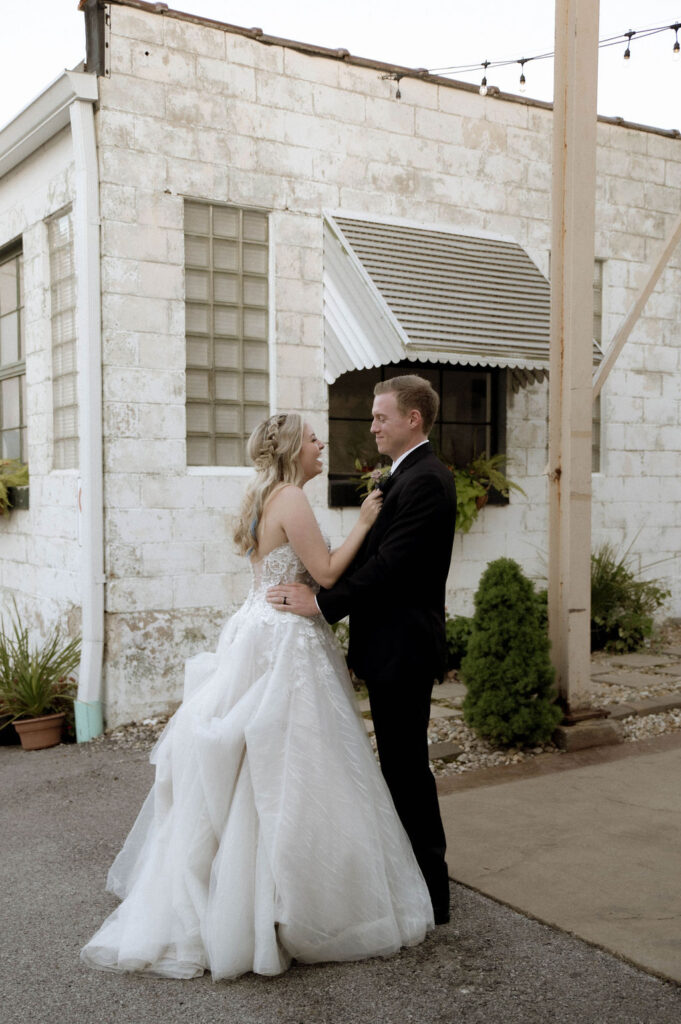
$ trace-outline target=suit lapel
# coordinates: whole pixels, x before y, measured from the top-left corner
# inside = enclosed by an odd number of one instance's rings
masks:
[[[421,445],[408,454],[395,471],[388,479],[392,482],[403,473],[419,462],[423,458],[427,455],[432,453],[432,447],[430,442]]]

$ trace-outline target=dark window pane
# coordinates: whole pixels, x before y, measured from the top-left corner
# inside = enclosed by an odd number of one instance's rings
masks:
[[[486,452],[491,454],[499,450],[497,438],[503,435],[497,422],[496,382],[504,372],[496,369],[467,368],[406,362],[372,369],[349,372],[340,377],[329,389],[329,498],[332,505],[358,505],[360,500],[357,488],[359,473],[355,467],[355,459],[359,459],[363,466],[372,467],[378,463],[379,457],[370,431],[373,388],[376,381],[411,373],[417,374],[429,380],[440,395],[441,403],[438,417],[430,434],[430,440],[438,455],[449,464],[463,466],[476,456]]]

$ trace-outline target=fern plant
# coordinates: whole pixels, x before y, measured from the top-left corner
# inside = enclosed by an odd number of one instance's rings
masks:
[[[14,487],[26,486],[29,480],[28,473],[28,466],[17,460],[2,459],[0,462],[0,515],[7,516],[12,506],[9,501],[8,489]]]

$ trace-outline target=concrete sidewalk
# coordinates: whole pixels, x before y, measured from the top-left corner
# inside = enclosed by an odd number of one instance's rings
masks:
[[[2,890],[0,941],[0,1019],[3,1024],[216,1024],[545,1024],[675,1024],[681,1019],[681,986],[659,979],[579,939],[516,912],[462,885],[452,883],[452,921],[432,932],[422,944],[389,957],[353,963],[297,966],[274,980],[247,974],[233,982],[213,983],[209,976],[185,982],[97,973],[79,963],[79,949],[118,901],[103,891],[106,872],[133,821],[153,777],[147,754],[102,743],[60,747],[32,753],[0,746],[0,886]],[[481,811],[495,814],[501,838],[515,830],[515,856],[546,831],[536,819],[531,834],[524,833],[520,812],[539,820],[541,814],[533,794],[549,777],[492,785],[494,770],[469,774],[465,789],[452,788],[442,799],[449,826],[454,875],[463,877],[466,862],[475,882],[475,862],[492,863],[510,842],[496,837],[495,819],[485,823]],[[560,885],[561,858],[547,855],[539,884],[548,893]],[[580,776],[580,769],[556,775],[556,804],[561,805]],[[622,841],[632,874],[625,887],[640,885],[637,851],[624,834]],[[615,782],[610,787],[611,817],[624,826],[620,790]],[[647,800],[646,782],[658,784],[647,770],[638,787]],[[554,755],[549,761],[564,764],[571,755]],[[473,790],[473,777],[484,778],[484,786]],[[501,816],[499,807],[507,805],[508,821]],[[653,846],[659,848],[660,832],[653,837]],[[579,787],[588,794],[588,781]]]
[[[549,757],[509,768],[493,769],[437,780],[448,843],[450,877],[513,908],[598,945],[655,974],[681,983],[681,733],[675,732],[654,740]]]

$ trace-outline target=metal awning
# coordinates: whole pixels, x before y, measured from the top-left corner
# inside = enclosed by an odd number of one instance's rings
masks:
[[[405,359],[514,368],[524,380],[543,378],[549,366],[550,285],[522,247],[512,242],[339,216],[326,216],[324,230],[325,377],[329,384],[348,370],[372,367]]]

